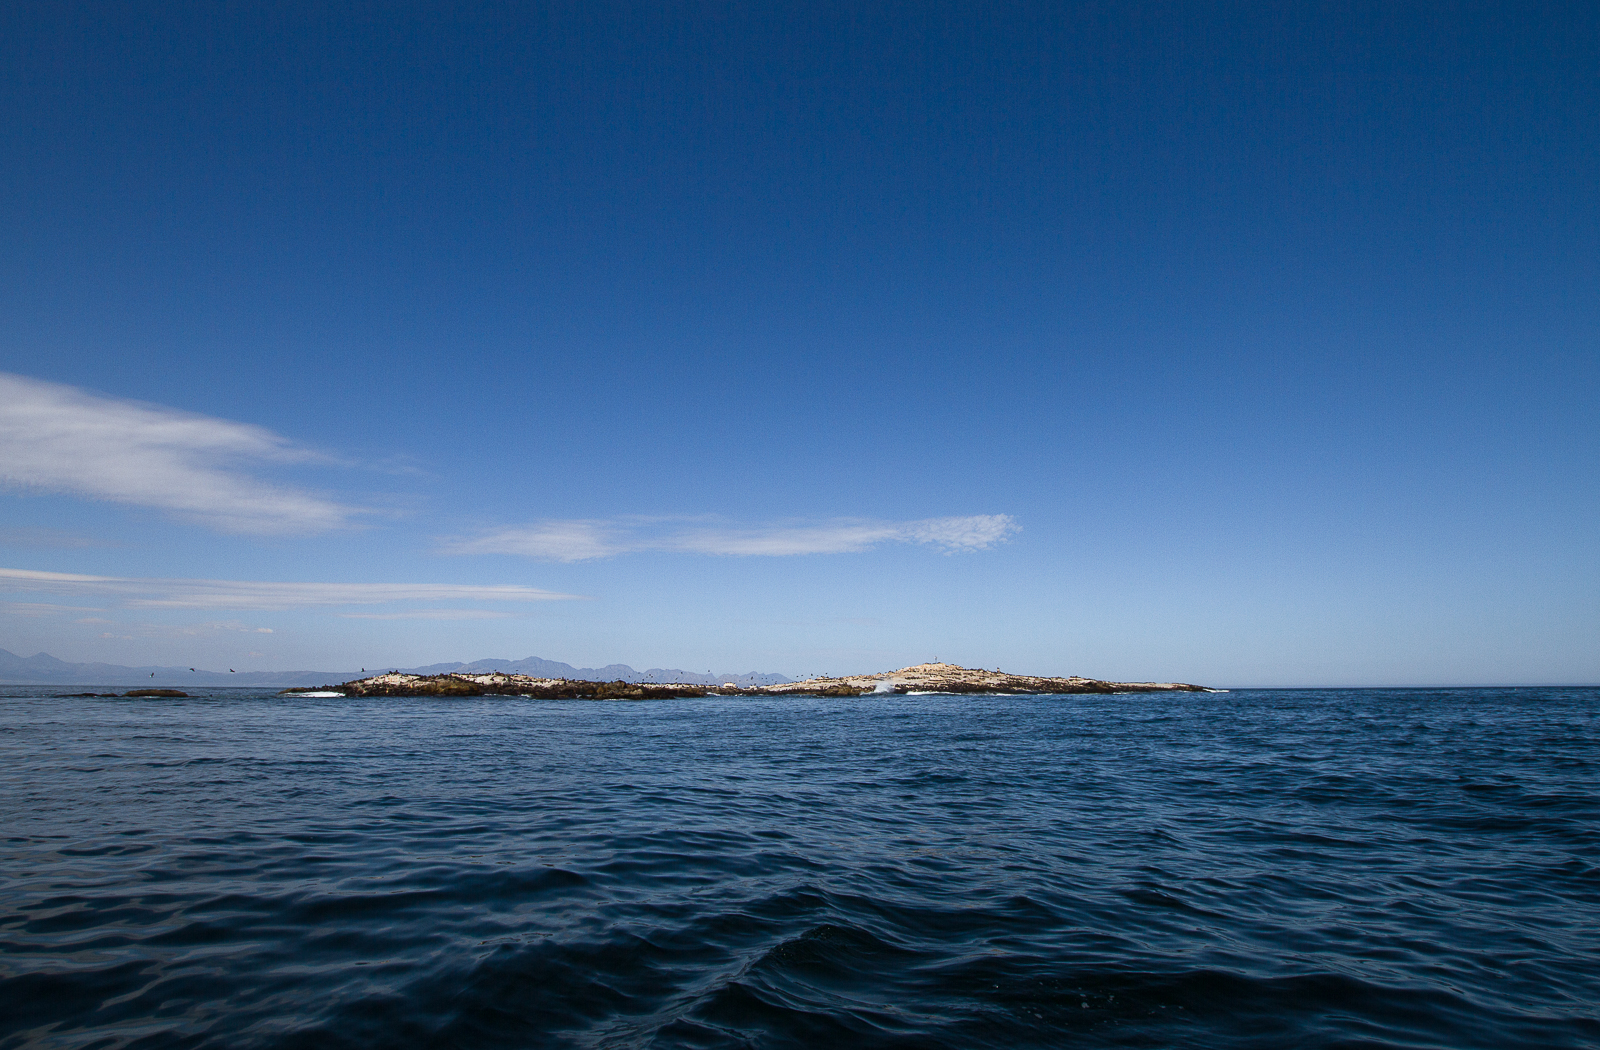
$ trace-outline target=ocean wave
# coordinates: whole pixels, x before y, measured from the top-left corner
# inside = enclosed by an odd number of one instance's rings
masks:
[[[1199,708],[1179,697],[931,698],[902,702],[798,699],[740,706],[738,718],[687,701],[619,708],[532,701],[373,702],[228,694],[162,708],[131,702],[84,706],[40,695],[1,701],[0,773],[0,1047],[793,1047],[823,1044],[875,1047],[1585,1047],[1600,1044],[1593,908],[1600,904],[1600,792],[1593,711],[1600,692],[1284,693],[1237,691]]]

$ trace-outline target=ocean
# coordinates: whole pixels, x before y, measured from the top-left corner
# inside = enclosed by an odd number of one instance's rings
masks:
[[[0,687],[0,1048],[987,1047],[1482,1048],[1600,1047],[1600,690],[1575,688],[1281,691],[1046,697],[712,698],[638,702],[285,698],[261,691],[213,690],[180,700],[57,698],[63,687]]]

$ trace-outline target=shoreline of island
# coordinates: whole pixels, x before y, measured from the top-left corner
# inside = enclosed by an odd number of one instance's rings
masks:
[[[314,690],[304,688],[283,690],[281,695],[332,694],[361,697],[442,697],[515,696],[542,699],[620,699],[632,700],[726,696],[764,697],[777,696],[849,697],[871,695],[965,694],[980,695],[1043,695],[1222,691],[1188,683],[1118,682],[1074,676],[1050,677],[1011,674],[998,670],[973,669],[946,663],[926,663],[874,674],[825,677],[768,685],[741,686],[731,682],[716,686],[677,682],[607,682],[546,678],[504,672],[419,674],[388,672]]]

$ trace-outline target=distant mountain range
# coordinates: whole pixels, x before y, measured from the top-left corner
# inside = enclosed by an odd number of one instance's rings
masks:
[[[397,670],[415,674],[439,674],[453,672],[480,673],[494,671],[524,674],[537,677],[593,681],[670,682],[715,685],[732,682],[742,687],[786,683],[792,680],[776,673],[694,673],[675,668],[652,668],[639,671],[626,664],[613,664],[598,668],[576,668],[569,664],[530,656],[519,660],[486,659],[464,664],[438,664],[415,668],[395,668],[367,669],[368,674],[380,670]]]
[[[770,673],[698,674],[676,669],[651,668],[639,672],[627,664],[613,664],[600,668],[576,668],[566,663],[531,657],[518,660],[484,659],[468,663],[445,663],[409,668],[376,667],[341,671],[273,671],[221,672],[166,666],[134,667],[102,663],[72,663],[41,653],[25,658],[0,648],[0,683],[20,685],[88,685],[111,686],[140,685],[182,688],[184,683],[199,686],[291,687],[336,684],[383,671],[397,670],[414,674],[502,671],[541,677],[594,681],[671,682],[720,685],[729,681],[743,687],[789,683],[785,676]]]

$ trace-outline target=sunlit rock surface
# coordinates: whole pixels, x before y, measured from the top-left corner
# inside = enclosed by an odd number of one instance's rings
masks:
[[[1180,691],[1205,692],[1205,687],[1184,683],[1112,682],[1079,677],[1054,678],[1009,674],[1002,671],[966,668],[946,663],[929,663],[868,675],[815,678],[797,682],[748,687],[727,684],[718,688],[690,683],[662,683],[598,682],[534,677],[511,673],[381,674],[331,687],[350,696],[452,696],[517,695],[541,698],[602,699],[639,699],[717,695],[802,695],[851,696],[872,693],[899,694],[940,693],[991,694],[1053,694]]]
[[[1009,674],[999,670],[971,669],[948,663],[925,663],[888,672],[832,678],[819,678],[740,691],[744,693],[780,694],[795,693],[822,695],[858,695],[864,693],[898,693],[1056,694],[1177,691],[1205,692],[1205,687],[1183,683],[1113,682],[1077,677],[1055,678]]]

